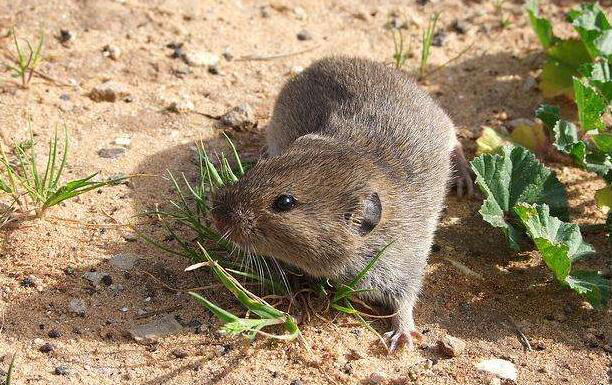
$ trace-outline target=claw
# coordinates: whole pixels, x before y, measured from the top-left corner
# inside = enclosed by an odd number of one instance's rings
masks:
[[[394,353],[400,348],[404,346],[409,350],[414,350],[414,340],[417,340],[417,342],[421,342],[423,338],[422,334],[415,330],[406,332],[407,331],[395,330],[383,334],[383,338],[390,341],[389,349],[390,353]]]
[[[452,154],[452,161],[454,170],[453,183],[458,197],[460,198],[464,196],[471,197],[474,192],[474,184],[470,167],[464,155],[462,147],[459,143],[455,148]]]

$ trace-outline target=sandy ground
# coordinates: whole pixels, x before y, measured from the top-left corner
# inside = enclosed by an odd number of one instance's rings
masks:
[[[371,334],[349,317],[323,314],[331,322],[317,318],[305,319],[300,327],[312,353],[296,342],[277,342],[259,338],[253,343],[216,334],[219,323],[180,290],[210,284],[211,276],[182,273],[189,262],[149,247],[119,223],[136,223],[154,238],[173,246],[159,226],[133,216],[175,197],[169,183],[157,177],[140,177],[122,185],[94,192],[56,207],[45,219],[26,222],[0,231],[0,367],[7,369],[12,353],[18,354],[13,384],[364,384],[372,381],[387,384],[488,384],[496,381],[473,367],[481,359],[500,358],[515,363],[521,384],[609,384],[612,373],[610,355],[602,346],[612,343],[612,310],[593,311],[581,298],[556,284],[536,252],[514,254],[506,245],[501,233],[488,227],[478,216],[480,201],[450,198],[437,238],[423,293],[416,311],[416,322],[426,339],[415,349],[388,357]],[[4,1],[0,2],[0,46],[4,54],[12,48],[6,31],[16,24],[19,36],[33,40],[41,30],[46,37],[42,71],[56,81],[34,78],[28,91],[15,86],[6,71],[0,77],[0,128],[6,136],[19,141],[27,137],[26,116],[31,115],[37,142],[45,143],[56,126],[67,125],[71,139],[70,165],[65,177],[76,177],[99,171],[105,176],[142,173],[162,176],[167,169],[194,176],[193,145],[200,138],[216,149],[221,131],[216,121],[202,114],[217,115],[244,102],[254,107],[258,128],[231,133],[245,154],[256,154],[276,93],[295,67],[304,67],[321,56],[341,53],[390,62],[394,44],[387,24],[394,14],[404,25],[414,54],[403,67],[410,72],[418,67],[421,33],[433,11],[442,11],[440,26],[445,33],[442,47],[433,47],[431,68],[436,68],[472,44],[472,49],[421,82],[453,116],[469,157],[474,156],[474,141],[484,124],[499,128],[512,119],[529,118],[542,99],[532,82],[544,59],[524,16],[520,2],[506,2],[504,14],[512,24],[502,30],[491,1],[431,1],[422,6],[413,1],[197,1],[193,0],[141,1]],[[581,223],[602,222],[604,217],[592,203],[593,192],[602,186],[596,177],[566,165],[552,164],[568,188],[574,218]],[[168,314],[178,316],[185,329],[150,346],[134,342],[125,331]],[[221,57],[216,75],[204,67],[186,65],[166,44],[184,42],[183,52],[208,51]],[[86,94],[108,79],[124,84],[129,95],[114,102],[94,102]],[[602,235],[586,236],[600,254],[582,265],[610,274],[612,249]],[[435,344],[446,333],[462,339],[468,344],[463,354],[449,360],[438,353]],[[99,156],[100,149],[119,147],[113,143],[120,136],[132,140],[125,153],[113,160]],[[138,264],[126,274],[108,262],[117,254],[138,257]],[[238,304],[224,291],[202,292],[223,306],[240,312]],[[573,1],[546,3],[545,12],[559,22]],[[95,287],[82,275],[92,271],[108,273],[113,283]],[[165,110],[173,100],[190,100],[196,108],[191,112],[172,113]],[[482,276],[482,280],[466,277],[448,259],[459,261]],[[82,317],[68,311],[72,299],[81,299],[87,310]],[[104,45],[119,47],[121,55],[115,60],[103,54]],[[535,350],[525,351],[515,327],[521,328]],[[58,40],[61,28],[72,32],[73,39],[63,44]],[[23,279],[32,274],[37,278],[36,287],[22,287]],[[455,19],[466,23],[468,31],[462,34],[453,29]],[[43,353],[39,348],[46,343],[54,344],[54,351]],[[383,320],[373,323],[382,333],[389,327]],[[297,33],[307,30],[312,39],[298,40]],[[57,367],[65,367],[67,375],[54,375]]]

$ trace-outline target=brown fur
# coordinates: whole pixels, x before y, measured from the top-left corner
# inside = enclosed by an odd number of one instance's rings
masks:
[[[439,106],[404,73],[366,59],[335,57],[320,60],[289,81],[280,92],[268,129],[267,142],[270,158],[260,160],[238,183],[218,192],[213,213],[218,228],[243,247],[297,266],[313,276],[343,280],[352,279],[384,245],[394,242],[366,277],[362,286],[376,289],[367,296],[391,307],[397,314],[394,321],[396,331],[394,343],[415,330],[412,309],[420,290],[423,275],[451,172],[450,157],[456,142],[454,125]],[[277,212],[271,207],[279,194],[293,194],[298,203],[288,212]],[[381,201],[380,219],[370,231],[364,229],[364,221],[376,200]]]

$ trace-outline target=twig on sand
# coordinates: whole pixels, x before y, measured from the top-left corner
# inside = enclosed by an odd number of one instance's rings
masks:
[[[320,47],[317,45],[300,51],[289,53],[273,55],[264,56],[254,55],[247,55],[239,57],[234,61],[265,61],[279,59],[294,56],[300,55],[314,50]]]

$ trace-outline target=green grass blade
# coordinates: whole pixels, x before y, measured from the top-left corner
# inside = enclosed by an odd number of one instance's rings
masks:
[[[197,302],[204,306],[208,309],[218,318],[224,322],[232,322],[237,320],[240,318],[233,314],[221,308],[208,300],[199,294],[194,292],[188,292],[188,294],[192,296]]]
[[[54,170],[57,151],[57,128],[54,133],[54,138],[49,141],[49,153],[47,157],[47,162],[42,182],[43,188],[47,191],[49,191],[49,187],[47,181],[52,180],[53,168]]]
[[[383,254],[388,247],[392,245],[396,241],[392,241],[382,248],[369,262],[364,269],[361,270],[355,277],[347,286],[354,289],[356,285],[360,282],[376,263]]]
[[[72,181],[61,187],[47,198],[43,205],[43,209],[51,207],[65,200],[82,194],[91,190],[111,184],[117,183],[118,181],[127,179],[127,177],[116,178],[112,180],[97,182],[93,182],[90,180],[99,174],[95,173],[82,179]]]
[[[37,163],[34,140],[31,124],[31,118],[28,123],[29,127],[29,132],[31,144],[30,151],[30,165],[34,187],[40,196],[44,196],[44,191],[41,187],[41,181],[38,172]]]
[[[224,131],[223,134],[231,147],[238,169],[240,176],[244,175],[244,168],[235,146],[228,136]]]
[[[10,363],[9,366],[6,376],[5,383],[5,385],[11,385],[12,381],[12,378],[15,366],[17,354],[15,353],[14,353]]]
[[[222,159],[222,169],[224,170],[223,174],[224,173],[228,182],[232,183],[236,183],[238,180],[237,176],[234,174],[229,163],[229,162],[225,156],[223,156]]]
[[[55,178],[49,188],[52,192],[57,190],[57,186],[62,173],[67,161],[67,159],[69,148],[68,131],[66,126],[64,124],[64,137],[65,135],[64,143],[62,160],[61,162]]]

